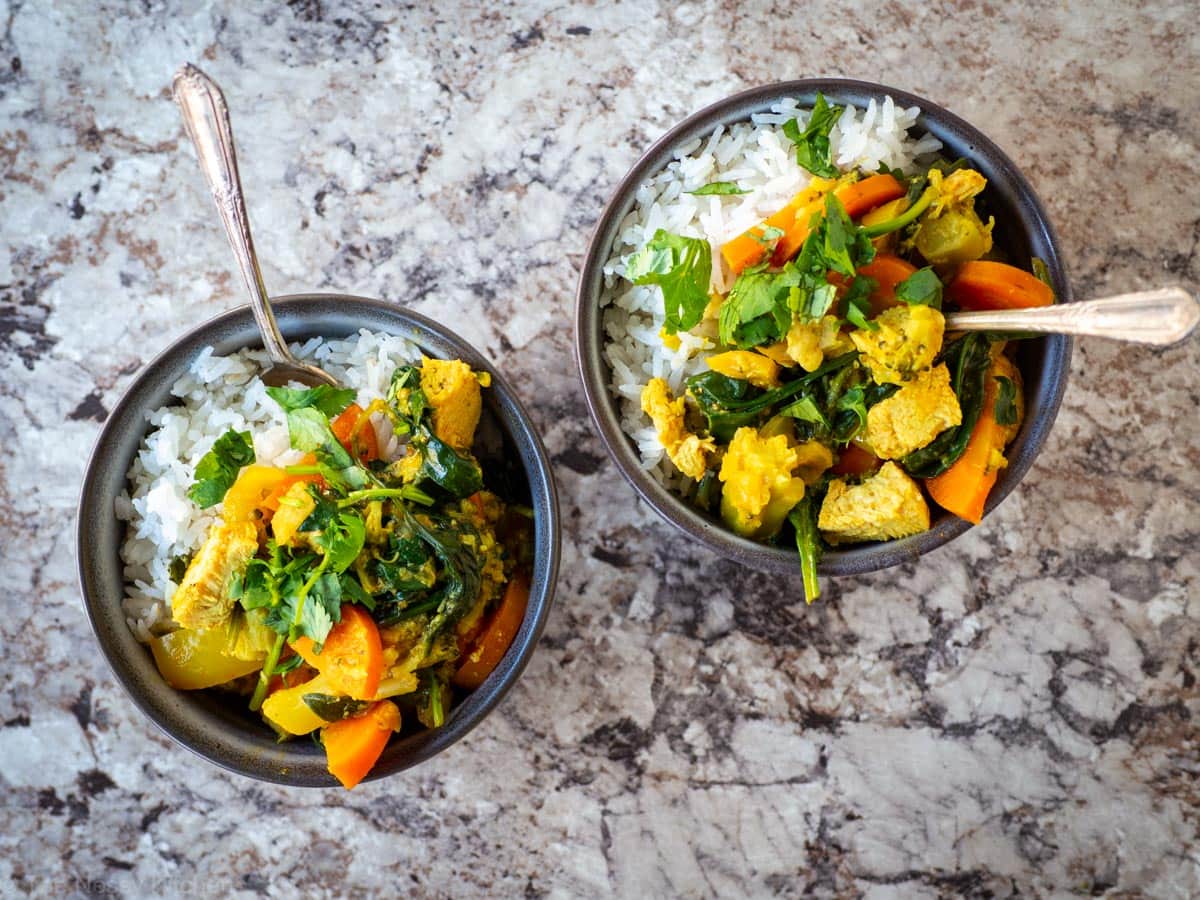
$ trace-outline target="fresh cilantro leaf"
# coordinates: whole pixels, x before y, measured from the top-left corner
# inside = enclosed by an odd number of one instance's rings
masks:
[[[834,125],[843,112],[843,107],[830,105],[819,91],[815,98],[812,111],[805,129],[801,131],[795,118],[783,125],[784,135],[795,144],[797,163],[814,175],[826,178],[838,177],[839,170],[833,165],[829,135]]]
[[[943,284],[932,268],[927,266],[916,271],[898,285],[895,290],[896,299],[900,300],[910,305],[922,305],[929,306],[940,310],[943,291]]]
[[[1016,425],[1018,421],[1018,416],[1016,404],[1016,385],[1012,380],[1004,376],[994,376],[999,386],[993,409],[993,414],[997,424],[1004,426]]]
[[[719,195],[740,195],[750,193],[740,188],[734,182],[713,182],[703,186],[697,190],[685,192],[689,194],[698,196]]]
[[[324,551],[328,568],[337,573],[345,571],[359,555],[364,545],[366,531],[364,521],[360,515],[348,510],[342,512],[326,524],[324,528],[314,539],[314,543]],[[339,598],[341,593],[339,586],[338,593]]]
[[[355,461],[333,434],[327,416],[315,407],[305,407],[289,411],[287,417],[291,447],[295,449],[314,453],[322,470],[322,474],[330,484],[343,488],[359,489],[368,483],[367,473]]]
[[[879,325],[870,319],[871,307],[869,300],[870,295],[878,283],[873,279],[862,277],[856,277],[844,297],[847,321],[856,327],[870,331],[878,330]]]
[[[790,326],[792,315],[791,301],[792,289],[803,285],[802,273],[790,263],[778,272],[770,272],[764,264],[743,271],[738,277],[721,307],[718,319],[719,336],[723,343],[744,349],[782,338]]]
[[[311,407],[319,410],[326,416],[331,418],[341,412],[355,400],[356,392],[349,388],[341,389],[325,384],[306,389],[297,389],[282,387],[267,387],[266,392],[286,411]]]
[[[790,303],[792,310],[801,321],[807,322],[816,321],[828,313],[836,299],[836,288],[827,282],[822,282],[809,291],[801,288],[794,288]]]
[[[298,532],[321,532],[331,523],[338,513],[338,507],[337,503],[327,498],[313,485],[308,485],[308,492],[316,504],[312,511],[299,527]]]
[[[250,432],[240,432],[230,429],[217,439],[210,450],[203,456],[196,467],[194,484],[188,489],[188,496],[202,509],[210,507],[221,501],[228,490],[236,480],[241,467],[255,463],[255,454]]]
[[[655,284],[661,288],[664,301],[666,334],[672,334],[690,329],[700,322],[709,301],[709,287],[712,271],[711,247],[706,240],[675,235],[659,229],[648,243],[628,259],[626,277],[636,284]]]
[[[853,276],[859,266],[867,264],[874,258],[875,252],[874,246],[862,230],[851,221],[844,207],[832,192],[825,197],[825,215],[815,232],[821,237],[818,246],[821,258],[827,267],[845,276]]]
[[[765,223],[758,226],[757,230],[748,233],[751,239],[769,251],[774,249],[775,244],[786,232],[782,229]]]
[[[799,421],[808,423],[814,426],[814,431],[818,434],[828,433],[830,423],[811,396],[805,395],[780,410],[779,414],[791,417]]]

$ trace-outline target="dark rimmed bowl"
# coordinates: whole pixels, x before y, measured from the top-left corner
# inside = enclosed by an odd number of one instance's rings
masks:
[[[800,575],[795,548],[764,545],[737,536],[716,518],[700,513],[654,480],[640,465],[636,447],[621,428],[617,404],[609,390],[611,370],[603,355],[602,311],[603,266],[610,256],[621,221],[634,206],[637,188],[671,162],[675,149],[694,139],[708,136],[718,125],[745,121],[785,97],[795,97],[801,106],[811,106],[818,90],[832,103],[865,107],[871,98],[880,102],[889,94],[900,107],[919,106],[922,112],[915,128],[940,138],[947,158],[964,157],[989,180],[981,202],[996,219],[995,241],[1013,263],[1028,268],[1032,256],[1045,261],[1060,303],[1071,301],[1070,287],[1055,233],[1031,185],[1004,152],[972,125],[929,100],[880,84],[840,79],[807,79],[763,86],[729,97],[687,118],[660,138],[621,181],[597,223],[582,269],[576,295],[576,350],[589,410],[616,465],[642,498],[668,521],[716,553],[759,570]],[[1047,438],[1066,386],[1071,348],[1070,338],[1055,336],[1020,343],[1015,357],[1025,384],[1027,407],[1024,425],[1008,451],[1009,465],[1001,473],[988,499],[985,511],[993,510],[1021,480]],[[825,552],[819,571],[832,575],[861,574],[911,561],[957,537],[971,526],[964,520],[931,507],[935,514],[929,531],[908,538]]]
[[[126,526],[114,516],[114,500],[126,485],[126,475],[147,429],[146,413],[174,401],[169,390],[203,348],[211,345],[218,355],[262,345],[248,306],[223,314],[190,331],[146,365],[109,416],[95,446],[83,482],[78,519],[77,562],[84,603],[101,648],[119,681],[137,704],[166,734],[197,754],[229,770],[266,781],[295,786],[337,786],[336,780],[327,772],[324,752],[309,740],[278,744],[273,733],[237,699],[224,698],[214,691],[183,692],[169,687],[160,675],[147,648],[134,638],[121,609],[124,585],[119,549]],[[430,356],[462,359],[475,369],[492,373],[492,387],[484,391],[485,411],[503,434],[505,458],[521,463],[508,468],[524,475],[528,503],[534,511],[535,556],[529,603],[524,622],[502,662],[480,687],[454,707],[442,728],[394,737],[367,780],[382,778],[415,765],[455,744],[495,708],[519,677],[532,654],[550,611],[558,566],[560,530],[554,481],[545,450],[517,396],[502,375],[470,345],[441,325],[411,311],[376,300],[336,294],[306,294],[278,298],[273,304],[282,333],[290,342],[314,337],[340,338],[364,328],[405,337]]]

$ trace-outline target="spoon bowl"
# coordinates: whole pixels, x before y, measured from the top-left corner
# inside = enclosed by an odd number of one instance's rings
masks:
[[[227,103],[219,86],[197,67],[187,62],[173,77],[172,94],[181,110],[182,116],[250,296],[253,314],[273,366],[263,376],[263,381],[272,386],[284,386],[295,381],[312,387],[322,384],[337,386],[337,380],[319,367],[301,362],[294,357],[281,334],[271,307],[254,247],[239,174],[231,124]]]

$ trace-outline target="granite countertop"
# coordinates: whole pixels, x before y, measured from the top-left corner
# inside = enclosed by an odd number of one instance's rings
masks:
[[[823,601],[805,609],[795,580],[754,574],[692,546],[638,502],[606,456],[584,409],[571,351],[572,292],[588,235],[608,194],[642,149],[681,117],[739,88],[818,73],[878,79],[932,98],[981,127],[1014,157],[1037,187],[1058,229],[1080,297],[1173,282],[1199,286],[1200,61],[1194,17],[1185,4],[1145,3],[1136,10],[1081,4],[793,4],[567,5],[520,1],[496,12],[454,3],[409,9],[300,0],[252,15],[239,4],[0,3],[0,441],[0,559],[9,587],[2,602],[0,893],[124,896],[332,896],[344,893],[504,896],[824,895],[898,897],[1100,894],[1181,898],[1200,894],[1200,627],[1200,341],[1164,351],[1080,341],[1061,413],[1044,452],[1022,484],[982,526],[911,566],[826,583]],[[458,746],[414,771],[346,793],[277,788],[224,773],[172,744],[138,712],[101,659],[83,611],[74,571],[74,514],[84,462],[100,425],[137,369],[183,330],[244,300],[168,87],[173,70],[190,58],[222,82],[230,98],[258,244],[271,290],[336,289],[403,302],[450,323],[513,375],[556,461],[566,530],[556,606],[531,667],[501,708]]]

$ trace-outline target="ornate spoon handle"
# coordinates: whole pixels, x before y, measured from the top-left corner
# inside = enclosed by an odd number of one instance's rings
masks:
[[[1200,324],[1200,307],[1187,291],[1179,286],[1125,294],[1103,299],[1028,309],[950,313],[946,317],[946,330],[1054,333],[1098,337],[1164,346],[1183,340]]]

